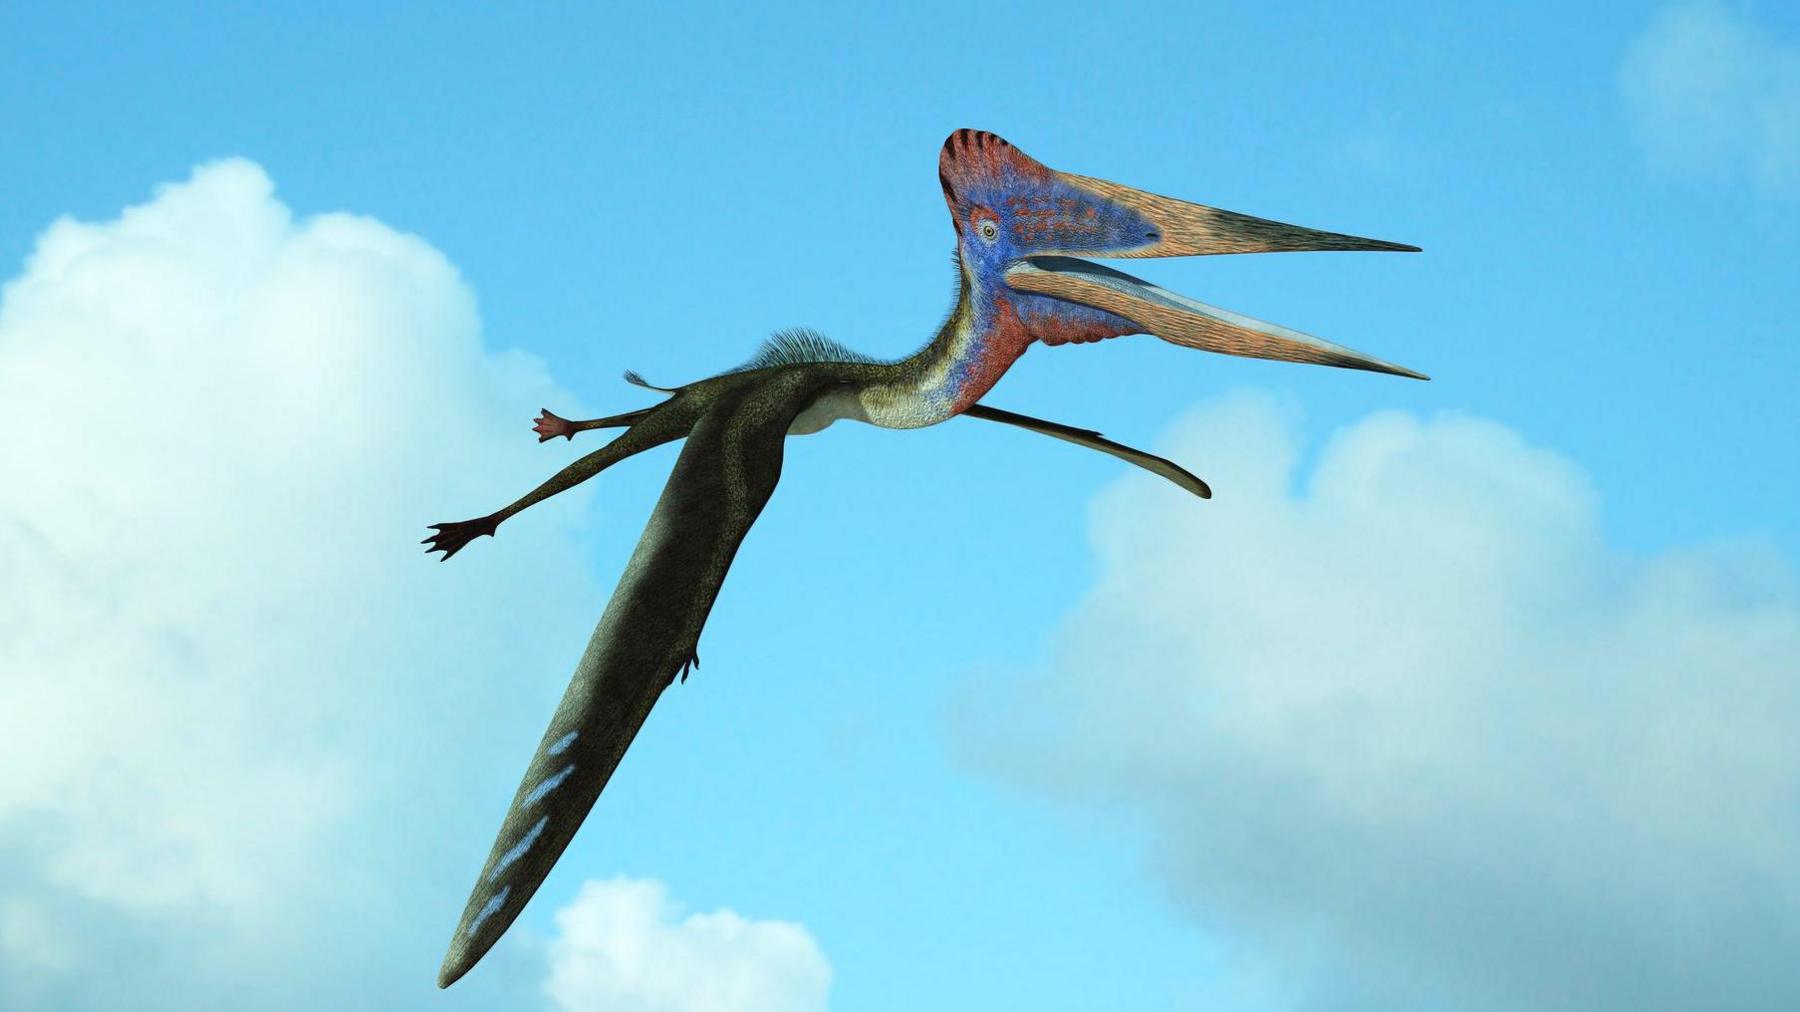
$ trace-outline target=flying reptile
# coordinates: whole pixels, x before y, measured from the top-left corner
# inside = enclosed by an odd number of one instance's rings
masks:
[[[683,386],[654,388],[670,395],[652,408],[575,422],[544,411],[533,426],[541,441],[597,428],[624,428],[614,440],[570,465],[512,504],[478,519],[433,525],[424,543],[447,559],[515,514],[641,451],[685,437],[685,445],[514,798],[449,946],[437,982],[446,987],[467,972],[512,924],[570,842],[663,690],[698,664],[697,640],[736,551],[778,483],[786,436],[813,433],[843,418],[901,430],[934,425],[960,415],[1017,426],[1104,452],[1156,473],[1203,499],[1212,493],[1203,481],[1170,460],[1105,439],[1095,431],[992,408],[978,402],[1031,344],[1064,345],[1146,333],[1181,346],[1236,355],[1427,377],[1344,347],[1205,304],[1076,256],[1123,258],[1294,251],[1417,251],[1417,247],[1294,226],[1144,192],[1104,180],[1052,170],[992,133],[963,129],[949,136],[939,154],[939,182],[955,228],[959,289],[953,310],[929,343],[906,359],[878,362],[804,330],[779,333],[742,367]]]

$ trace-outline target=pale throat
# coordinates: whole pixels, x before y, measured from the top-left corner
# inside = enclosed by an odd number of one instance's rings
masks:
[[[872,383],[856,395],[866,420],[881,427],[914,428],[937,424],[965,411],[986,394],[1030,345],[1032,338],[1008,301],[979,290],[972,279],[965,277],[963,293],[953,314],[933,341],[914,355],[893,366],[893,379]]]

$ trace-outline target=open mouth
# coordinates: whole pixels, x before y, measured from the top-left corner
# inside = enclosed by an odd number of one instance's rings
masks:
[[[1258,320],[1195,300],[1117,270],[1072,257],[1041,254],[1024,258],[1007,268],[1004,279],[1011,288],[1090,306],[1130,320],[1147,332],[1176,345],[1233,355],[1358,369],[1426,380],[1424,374],[1294,330]],[[1411,249],[1394,244],[1385,244],[1394,249]]]

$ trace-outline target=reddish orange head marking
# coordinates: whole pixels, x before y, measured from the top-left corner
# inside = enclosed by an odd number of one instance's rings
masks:
[[[964,128],[951,134],[939,153],[939,178],[947,204],[959,230],[964,227],[969,209],[974,206],[992,206],[1002,192],[1048,184],[1053,172],[993,133]]]

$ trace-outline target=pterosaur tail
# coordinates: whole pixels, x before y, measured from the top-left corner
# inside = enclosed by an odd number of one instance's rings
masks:
[[[623,377],[628,383],[645,388],[667,393],[676,393],[678,388],[669,388],[656,385],[650,382],[633,370],[627,370],[623,373]]]

